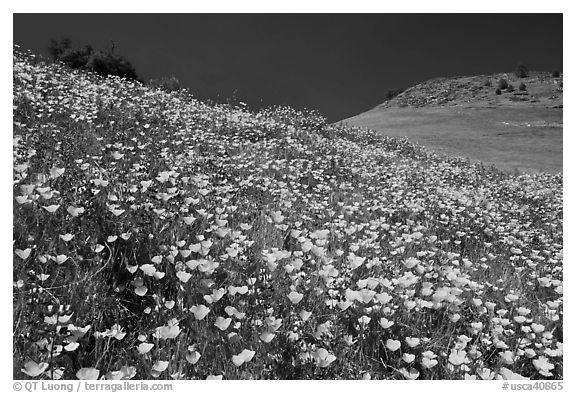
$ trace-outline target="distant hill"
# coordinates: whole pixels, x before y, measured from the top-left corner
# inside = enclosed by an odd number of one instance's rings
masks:
[[[527,78],[520,79],[511,73],[433,79],[418,84],[368,111],[342,121],[343,124],[370,128],[389,136],[406,137],[439,153],[460,156],[508,170],[518,170],[526,172],[544,171],[554,173],[562,171],[563,84],[563,75],[554,78],[551,73],[531,72]],[[498,95],[496,91],[502,79],[512,86],[512,92],[503,87]],[[520,89],[521,83],[525,85],[525,92]]]
[[[470,76],[447,78],[436,78],[418,84],[404,91],[395,97],[382,103],[379,107],[426,107],[461,105],[516,106],[522,104],[550,107],[558,107],[563,105],[563,76],[553,78],[551,73],[539,72],[531,72],[527,78],[518,78],[512,73],[503,73],[490,75]],[[495,93],[499,85],[500,80],[504,80],[509,84],[515,89],[509,93],[504,87],[499,95]],[[519,91],[521,82],[526,86],[526,91]]]

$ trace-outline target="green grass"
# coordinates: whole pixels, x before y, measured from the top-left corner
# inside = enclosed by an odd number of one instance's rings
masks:
[[[350,126],[367,127],[388,136],[405,137],[440,154],[459,156],[488,165],[493,165],[502,170],[510,172],[518,171],[532,173],[544,172],[553,173],[562,173],[563,143],[563,121],[561,109],[527,106],[523,105],[494,107],[472,104],[463,106],[426,107],[418,108],[383,108],[379,107],[348,119],[341,122]]]
[[[472,161],[495,166],[505,171],[561,173],[563,152],[563,78],[552,78],[551,73],[531,72],[527,78],[519,79],[513,74],[499,74],[468,77],[438,78],[418,84],[373,109],[342,121],[350,126],[367,127],[388,136],[405,137],[440,154],[463,157]],[[526,87],[526,92],[508,92],[504,88],[502,94],[496,95],[495,90],[500,80],[504,80],[518,89],[522,82]]]
[[[198,379],[221,377],[228,379],[445,379],[517,377],[563,379],[562,175],[514,175],[438,155],[401,139],[389,138],[368,130],[327,124],[319,114],[278,107],[254,113],[240,107],[203,104],[183,92],[169,94],[115,78],[104,79],[36,61],[28,54],[14,53],[13,353],[15,378]]]

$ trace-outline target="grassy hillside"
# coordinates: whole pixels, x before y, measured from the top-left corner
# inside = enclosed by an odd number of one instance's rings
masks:
[[[370,128],[388,136],[405,137],[439,153],[464,157],[509,171],[562,173],[563,89],[563,77],[553,78],[550,73],[531,72],[529,77],[520,79],[511,74],[501,74],[453,78],[440,78],[420,83],[371,110],[343,121],[344,124]],[[503,88],[501,94],[494,93],[502,79],[515,88],[510,93]],[[526,87],[525,91],[518,90],[522,82]]]
[[[208,106],[183,93],[169,94],[117,79],[105,79],[38,62],[29,54],[14,53],[13,292],[14,378],[197,379],[376,378],[380,379],[563,378],[562,175],[514,175],[440,156],[403,140],[385,137],[371,131],[327,124],[319,115],[280,107],[252,113],[242,107]]]

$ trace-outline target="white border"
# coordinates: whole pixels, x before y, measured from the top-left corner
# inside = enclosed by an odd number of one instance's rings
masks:
[[[564,391],[573,391],[571,370],[576,370],[573,360],[574,340],[570,333],[575,331],[573,320],[574,294],[572,282],[576,255],[571,245],[574,237],[575,208],[573,204],[574,176],[571,169],[575,167],[571,148],[575,146],[573,100],[573,50],[569,47],[570,37],[575,37],[572,4],[567,1],[536,2],[530,1],[504,1],[486,0],[481,2],[445,1],[419,1],[389,3],[361,0],[349,1],[330,1],[294,0],[284,3],[268,1],[239,0],[191,2],[167,1],[120,1],[102,0],[88,4],[77,0],[53,1],[27,0],[3,5],[1,24],[3,30],[0,54],[4,68],[2,82],[2,147],[1,161],[2,184],[10,184],[12,177],[11,169],[12,123],[12,76],[13,13],[203,13],[207,12],[244,13],[306,13],[445,13],[462,12],[515,13],[519,12],[536,13],[564,13],[564,100],[568,110],[564,112],[564,176],[565,186],[564,201],[565,238],[568,246],[565,251],[565,291],[566,297],[564,370],[565,374]],[[322,389],[345,391],[358,388],[372,392],[398,391],[450,392],[455,391],[480,392],[501,391],[502,382],[490,381],[477,382],[467,381],[416,381],[412,382],[396,381],[287,381],[279,382],[225,381],[208,387],[235,392],[268,392],[272,389],[316,391]],[[5,266],[0,287],[6,319],[12,309],[11,244],[12,201],[11,192],[6,189],[1,195],[2,200],[0,248]],[[8,391],[12,391],[11,323],[0,324],[3,347],[0,367],[2,386]],[[173,391],[180,392],[208,388],[204,383],[175,381]]]

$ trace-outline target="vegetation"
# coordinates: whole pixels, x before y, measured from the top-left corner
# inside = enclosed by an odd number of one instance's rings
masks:
[[[122,77],[131,80],[139,80],[134,67],[127,59],[110,52],[106,52],[98,50],[94,50],[91,46],[87,45],[81,48],[73,48],[72,43],[70,39],[64,38],[59,41],[51,40],[48,51],[54,61],[59,61],[64,63],[74,69],[79,69],[93,72],[99,75],[106,76],[110,75]]]
[[[527,89],[526,85],[522,82],[521,82],[518,88],[519,91],[526,91]]]
[[[560,77],[560,73],[559,71],[555,71],[552,73],[552,77],[554,78],[558,78]]]
[[[172,92],[177,91],[181,89],[180,81],[176,77],[172,76],[170,77],[165,77],[154,79],[150,79],[149,83],[150,87],[160,89],[166,92]]]
[[[501,78],[498,83],[498,88],[502,90],[509,88],[508,87],[508,83],[505,79]]]
[[[252,114],[242,107],[204,104],[181,92],[169,93],[115,77],[103,78],[54,64],[32,63],[28,54],[14,53],[13,228],[13,378],[62,379],[210,379],[289,378],[458,379],[563,378],[563,176],[508,174],[460,159],[439,156],[405,140],[384,137],[370,130],[328,125],[321,115],[278,106]]]
[[[528,77],[528,67],[525,65],[520,63],[516,68],[514,73],[516,77],[520,78],[524,78]]]
[[[397,96],[405,90],[403,89],[391,89],[387,91],[385,95],[385,100],[387,101],[392,99]]]

